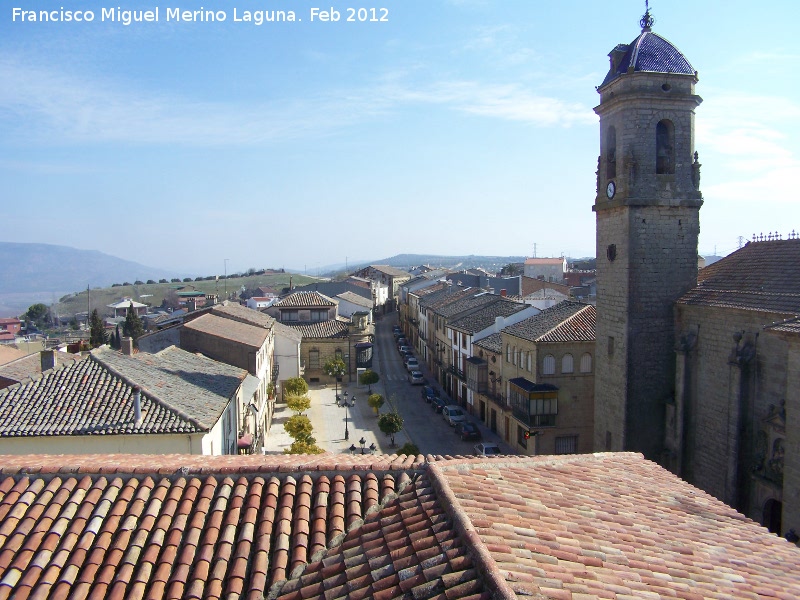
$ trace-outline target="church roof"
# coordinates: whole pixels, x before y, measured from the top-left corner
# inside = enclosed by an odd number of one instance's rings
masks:
[[[0,456],[0,596],[17,593],[35,597],[272,598],[291,600],[306,598],[520,599],[601,598],[800,598],[800,549],[648,460],[630,452],[591,455],[467,457],[361,455],[279,456]]]
[[[750,242],[740,249],[698,272],[698,285],[679,299],[679,304],[713,306],[796,315],[800,315],[800,281],[795,275],[800,259],[800,238],[793,239]]]
[[[653,32],[648,27],[628,45],[620,44],[611,53],[624,52],[623,56],[615,68],[610,69],[600,87],[604,86],[631,69],[635,72],[673,73],[694,75],[696,72],[684,55],[668,40]]]

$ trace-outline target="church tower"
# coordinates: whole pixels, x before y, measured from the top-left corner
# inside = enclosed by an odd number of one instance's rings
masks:
[[[640,451],[649,459],[661,462],[664,445],[666,405],[672,400],[674,385],[675,345],[673,303],[697,283],[699,212],[703,199],[699,189],[700,167],[694,148],[694,111],[702,100],[694,93],[698,74],[676,46],[652,31],[653,20],[648,9],[640,21],[642,33],[628,45],[617,45],[610,53],[610,70],[597,90],[601,100],[595,111],[600,117],[600,151],[595,202],[597,257],[597,324],[595,412],[595,451]]]

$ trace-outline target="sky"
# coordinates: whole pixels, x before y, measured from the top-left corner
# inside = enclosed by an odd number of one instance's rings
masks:
[[[372,261],[402,253],[453,255],[593,256],[595,252],[595,173],[599,144],[596,89],[608,70],[608,53],[618,43],[630,43],[638,34],[645,1],[515,0],[259,0],[153,1],[1,0],[0,11],[0,241],[48,243],[100,251],[151,266],[199,276],[280,267],[313,273],[323,265]],[[699,72],[696,144],[702,166],[701,254],[728,254],[756,233],[800,231],[800,41],[795,30],[800,11],[795,0],[753,1],[652,0],[653,30],[673,42]],[[94,21],[25,22],[22,11],[62,11],[93,11]],[[159,11],[159,22],[124,23],[102,19],[103,8]],[[246,22],[244,11],[294,11],[296,22]],[[197,10],[203,7],[226,20],[186,21],[167,18],[169,9]],[[333,7],[340,19],[322,21]]]

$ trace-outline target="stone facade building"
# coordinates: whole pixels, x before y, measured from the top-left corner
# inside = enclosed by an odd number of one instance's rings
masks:
[[[800,287],[796,275],[800,259],[800,239],[753,242],[699,272],[698,285],[681,297],[675,305],[677,343],[674,401],[667,403],[666,451],[663,463],[676,473],[778,533],[793,528],[800,532],[800,481],[796,463],[800,457],[800,430],[789,425],[800,411],[797,363],[799,332],[796,315],[800,314]],[[781,518],[781,510],[786,510],[786,519]]]

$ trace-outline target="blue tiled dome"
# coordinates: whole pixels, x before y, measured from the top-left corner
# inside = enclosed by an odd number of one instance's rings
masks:
[[[646,72],[694,74],[695,70],[682,53],[670,42],[647,28],[630,44],[617,46],[614,52],[625,51],[624,55],[616,67],[611,69],[601,85],[605,85],[617,77],[627,72],[631,66],[635,72]]]

